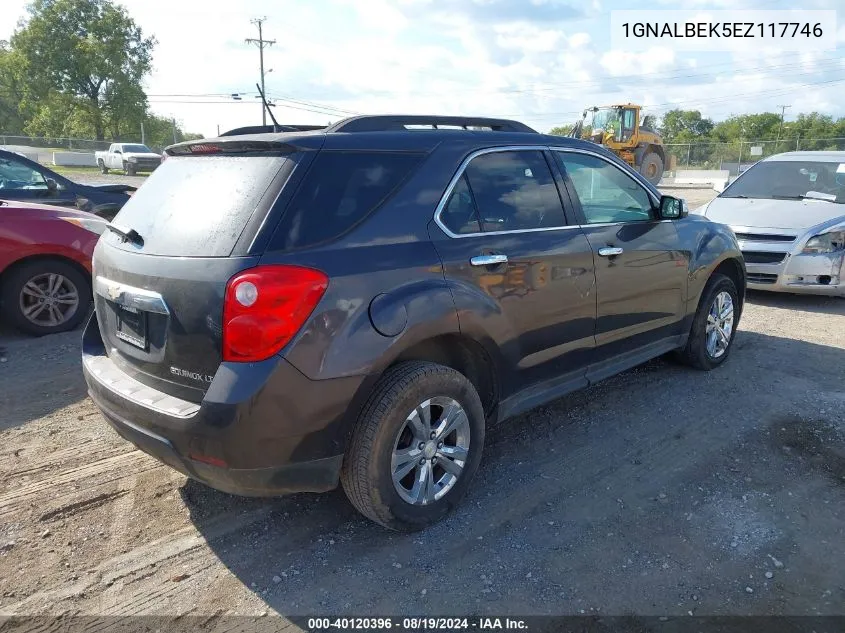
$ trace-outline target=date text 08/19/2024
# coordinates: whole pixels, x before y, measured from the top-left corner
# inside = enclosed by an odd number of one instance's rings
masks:
[[[309,631],[332,630],[386,630],[395,629],[407,631],[465,630],[527,630],[528,626],[524,620],[513,618],[484,617],[472,618],[414,617],[395,618],[387,617],[385,618],[309,618],[306,624]]]

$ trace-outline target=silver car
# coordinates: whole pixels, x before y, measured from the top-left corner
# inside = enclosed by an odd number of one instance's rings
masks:
[[[745,258],[749,288],[770,291],[845,296],[845,151],[803,151],[779,154],[760,161],[746,171],[709,203],[693,211],[714,221],[729,225],[736,235]]]

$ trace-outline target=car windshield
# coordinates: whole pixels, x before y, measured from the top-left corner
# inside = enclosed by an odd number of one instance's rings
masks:
[[[719,197],[726,198],[791,199],[802,199],[807,198],[825,200],[838,203],[845,203],[845,162],[797,161],[763,161],[756,164],[726,189]]]
[[[153,153],[152,150],[145,145],[139,144],[126,144],[122,146],[124,152],[141,153]]]

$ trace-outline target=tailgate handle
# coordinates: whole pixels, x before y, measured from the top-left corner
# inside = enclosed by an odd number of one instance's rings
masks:
[[[131,286],[114,281],[98,275],[95,280],[95,293],[107,299],[112,302],[125,307],[132,308],[142,311],[170,315],[169,309],[160,293]]]

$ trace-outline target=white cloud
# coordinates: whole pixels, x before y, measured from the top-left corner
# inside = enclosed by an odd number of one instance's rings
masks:
[[[659,72],[671,68],[675,65],[675,55],[671,48],[653,47],[646,51],[639,53],[617,50],[610,50],[601,56],[601,65],[611,77],[633,76],[638,74]]]
[[[589,33],[583,32],[579,32],[572,35],[569,39],[569,46],[574,49],[581,48],[585,46],[590,43],[592,39]]]
[[[839,115],[845,113],[840,84],[820,84],[842,77],[845,63],[840,52],[798,54],[767,50],[740,56],[713,53],[691,56],[660,47],[640,54],[608,49],[607,10],[627,8],[620,0],[602,0],[603,13],[590,9],[599,1],[448,0],[286,0],[283,7],[272,0],[245,0],[241,3],[211,4],[204,0],[122,0],[147,34],[155,34],[159,42],[154,54],[155,71],[146,84],[151,95],[171,95],[252,92],[258,78],[258,51],[242,40],[258,35],[249,18],[266,14],[265,36],[278,41],[266,51],[267,85],[269,93],[357,112],[423,112],[512,116],[542,130],[575,119],[585,105],[631,101],[644,103],[659,113],[671,107],[698,108],[711,117],[772,108],[779,103],[793,103],[789,113],[822,108]],[[251,96],[238,103],[187,104],[184,97],[150,97],[155,111],[182,120],[188,129],[207,133],[260,121],[261,106]],[[282,122],[321,123],[343,116],[295,109],[278,99],[275,113]],[[0,39],[9,36],[29,0],[5,0],[0,17]],[[691,1],[689,6],[703,9],[748,4],[740,0]],[[811,0],[830,7],[836,0]],[[844,26],[838,30],[839,41],[845,41]],[[227,101],[222,95],[207,101]],[[674,6],[678,0],[660,0]]]

